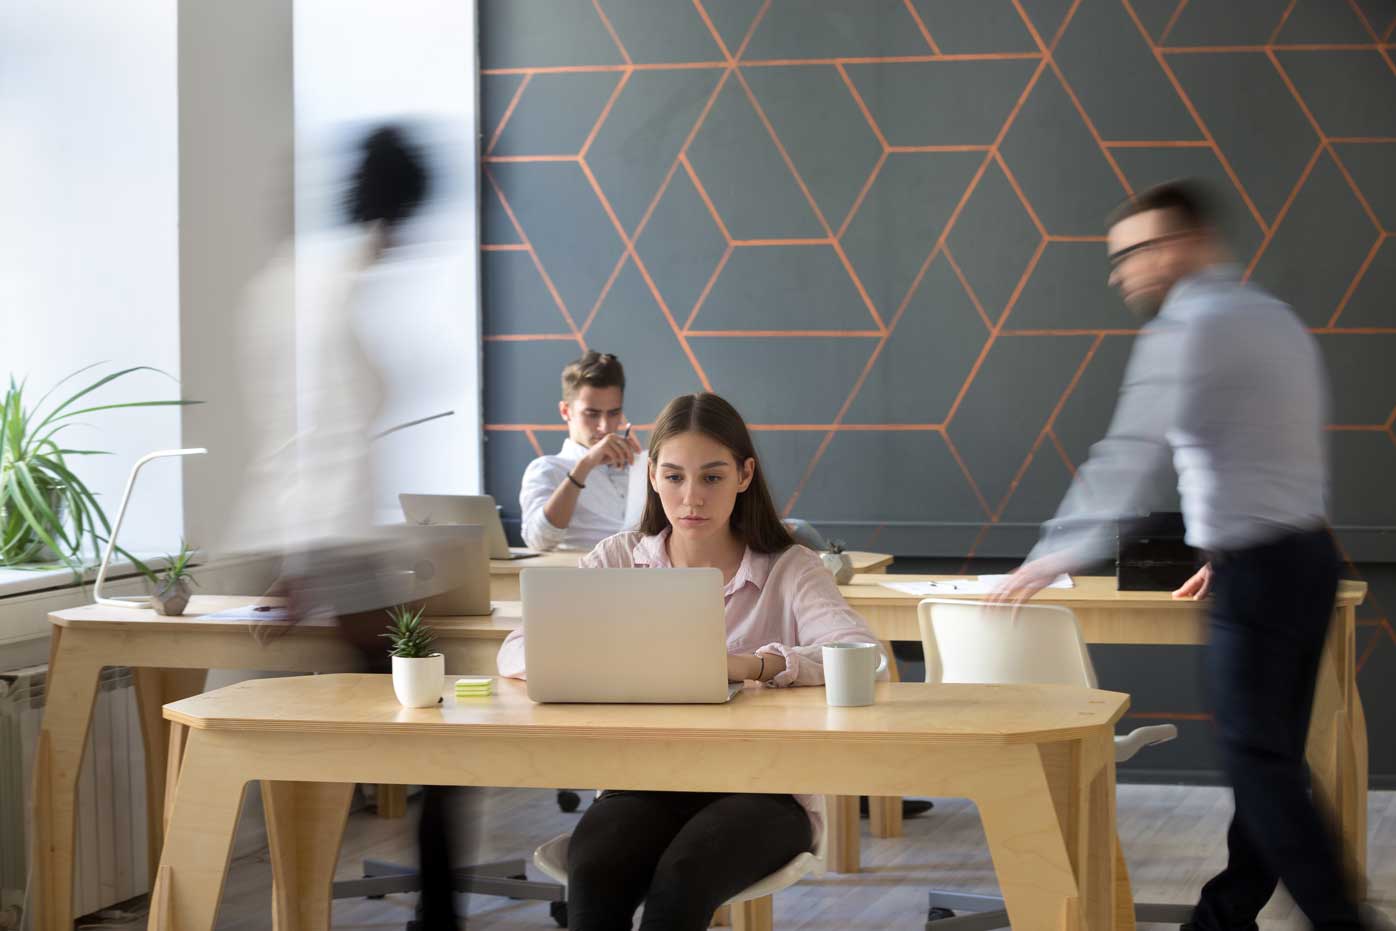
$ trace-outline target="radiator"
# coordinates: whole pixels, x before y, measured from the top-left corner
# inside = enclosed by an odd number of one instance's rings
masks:
[[[76,915],[85,915],[148,892],[147,839],[144,753],[132,672],[121,666],[102,671],[78,789],[74,906]],[[45,703],[47,666],[0,672],[0,911],[23,904],[28,870],[33,765],[40,720]]]

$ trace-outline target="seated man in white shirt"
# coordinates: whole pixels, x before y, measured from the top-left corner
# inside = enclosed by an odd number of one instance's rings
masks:
[[[642,450],[623,414],[624,371],[616,356],[590,351],[567,365],[562,372],[562,400],[558,403],[561,417],[568,427],[568,437],[558,454],[535,459],[526,470],[520,487],[521,531],[526,546],[542,552],[562,549],[588,551],[602,540],[624,529],[630,469]]]

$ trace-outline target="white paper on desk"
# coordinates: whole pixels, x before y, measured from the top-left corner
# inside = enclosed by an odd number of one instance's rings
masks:
[[[1061,574],[1046,587],[1056,589],[1070,589],[1074,588],[1074,582],[1068,574]],[[996,587],[1009,576],[1005,575],[979,575],[978,581],[989,584],[991,587]]]
[[[200,620],[231,621],[265,621],[269,622],[290,620],[289,610],[283,606],[267,605],[250,605],[201,616]]]
[[[642,453],[628,469],[628,484],[623,531],[638,529],[642,517],[646,501],[648,485],[647,457]]]
[[[902,582],[886,582],[880,583],[883,587],[908,594],[923,597],[929,597],[946,594],[991,594],[997,589],[1001,581],[1008,577],[1003,575],[983,575],[975,579],[967,579],[936,581]],[[1074,584],[1068,576],[1062,575],[1051,583],[1050,588],[1073,588]]]
[[[966,579],[955,581],[886,582],[880,583],[882,587],[907,594],[923,597],[927,597],[944,594],[988,594],[992,588],[976,580]]]

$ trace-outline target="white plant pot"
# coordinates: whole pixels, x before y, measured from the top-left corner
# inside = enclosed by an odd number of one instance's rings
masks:
[[[836,584],[845,585],[852,581],[854,574],[854,569],[850,555],[846,552],[835,553],[831,552],[824,552],[819,555],[823,566],[833,575]]]
[[[395,694],[401,704],[410,708],[423,708],[435,706],[442,697],[444,686],[444,654],[436,653],[427,657],[417,658],[392,657],[392,678]]]

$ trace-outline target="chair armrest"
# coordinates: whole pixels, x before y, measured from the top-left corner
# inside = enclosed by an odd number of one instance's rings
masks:
[[[1177,737],[1177,728],[1172,723],[1138,728],[1126,735],[1115,737],[1115,759],[1117,763],[1125,762],[1133,758],[1141,749],[1173,740]]]

